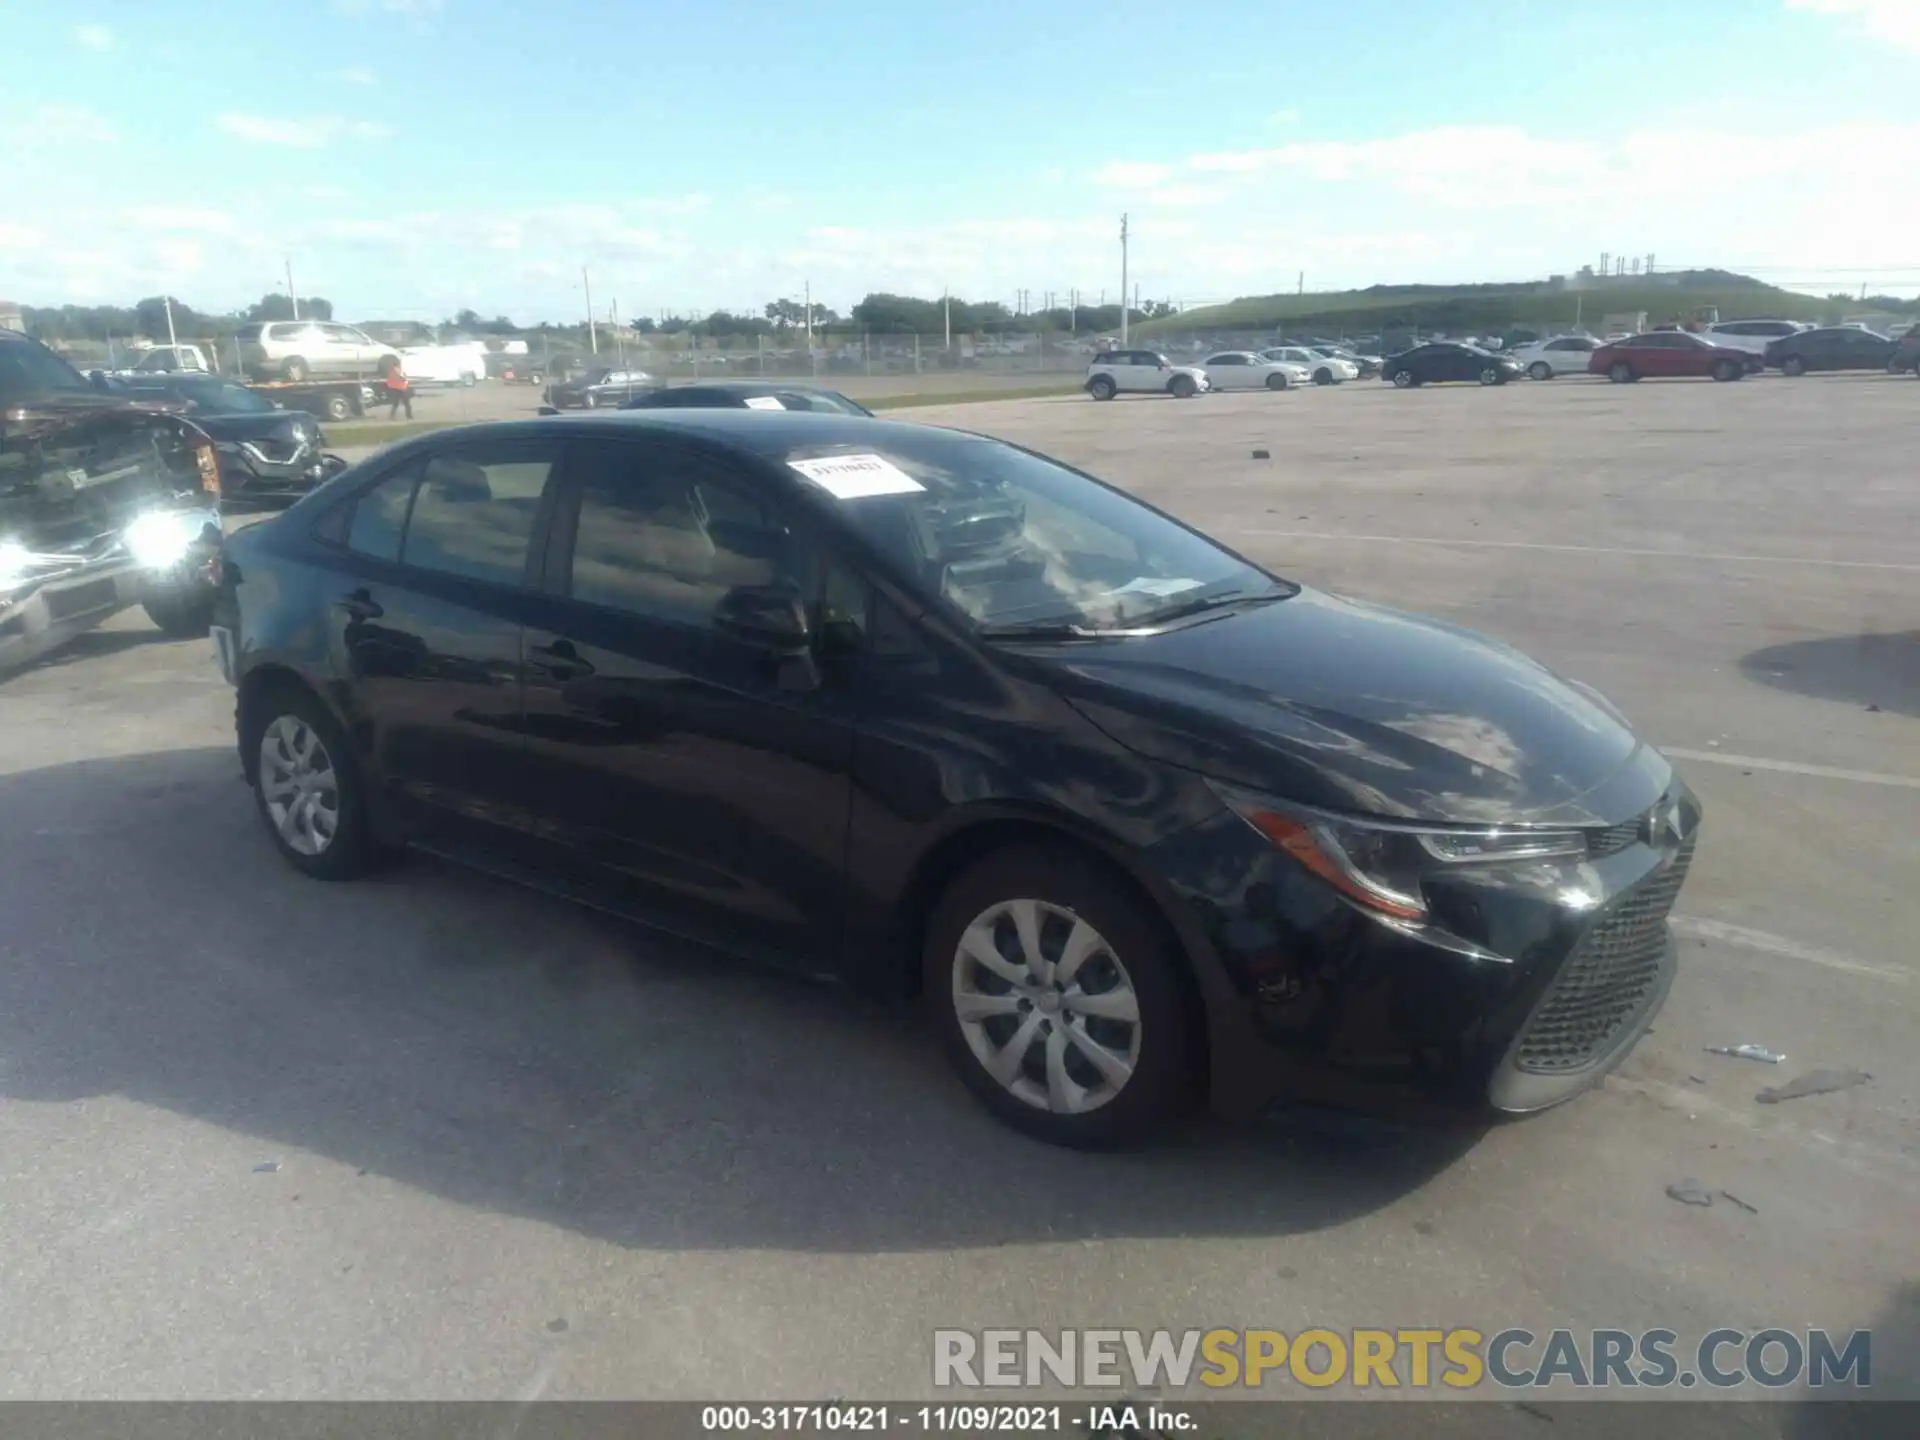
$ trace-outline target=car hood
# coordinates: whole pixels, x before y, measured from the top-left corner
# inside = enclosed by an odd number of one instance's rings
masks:
[[[108,395],[75,393],[40,396],[15,402],[0,411],[0,542],[15,542],[36,553],[61,553],[90,545],[102,536],[122,528],[142,510],[210,489],[198,451],[205,446],[207,468],[214,464],[204,432],[167,408]]]
[[[1143,637],[1031,649],[1058,692],[1115,741],[1154,759],[1323,809],[1446,823],[1613,824],[1653,804],[1671,777],[1665,762],[1603,702],[1506,645],[1444,623],[1304,589],[1291,598]]]

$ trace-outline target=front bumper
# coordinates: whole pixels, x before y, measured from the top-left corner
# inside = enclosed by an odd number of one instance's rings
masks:
[[[1591,1088],[1632,1050],[1662,1005],[1674,978],[1676,958],[1667,920],[1692,858],[1701,807],[1676,777],[1666,791],[1687,819],[1683,839],[1634,833],[1615,848],[1577,862],[1461,868],[1427,889],[1436,927],[1404,932],[1360,911],[1229,813],[1160,843],[1147,856],[1177,897],[1179,927],[1219,982],[1206,987],[1213,1103],[1227,1113],[1256,1113],[1280,1099],[1390,1115],[1526,1113],[1554,1106]]]
[[[219,442],[216,447],[220,470],[222,512],[229,515],[271,514],[284,509],[343,470],[348,463],[311,445],[285,460],[277,460],[253,442]]]
[[[187,524],[199,527],[199,536],[176,563],[158,567],[140,562],[118,541],[88,553],[50,558],[33,574],[0,593],[0,675],[18,669],[135,604],[185,588],[212,584],[211,562],[218,553],[222,516],[211,508],[175,511]]]

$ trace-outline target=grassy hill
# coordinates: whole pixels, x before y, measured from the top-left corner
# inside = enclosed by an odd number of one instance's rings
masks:
[[[1688,271],[1662,275],[1656,280],[1627,278],[1603,280],[1579,292],[1542,282],[1465,285],[1380,285],[1353,291],[1244,297],[1225,304],[1187,310],[1176,316],[1138,324],[1135,332],[1144,337],[1197,331],[1268,330],[1302,333],[1370,332],[1406,328],[1455,333],[1485,333],[1519,328],[1568,329],[1578,317],[1588,328],[1597,328],[1603,316],[1647,311],[1650,323],[1689,318],[1698,307],[1717,306],[1723,319],[1778,318],[1819,322],[1839,319],[1836,302],[1779,289],[1749,277],[1722,271]]]

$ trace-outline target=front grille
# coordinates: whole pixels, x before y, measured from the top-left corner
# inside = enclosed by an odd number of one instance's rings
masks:
[[[1618,901],[1614,909],[1593,925],[1555,978],[1525,1029],[1514,1059],[1519,1069],[1536,1074],[1561,1074],[1584,1069],[1606,1054],[1619,1033],[1638,1013],[1659,980],[1666,953],[1666,920],[1686,876],[1695,843],[1689,836],[1669,865]]]
[[[1603,829],[1587,832],[1589,854],[1591,858],[1602,858],[1618,853],[1633,844],[1640,838],[1645,816],[1639,816],[1629,821]]]

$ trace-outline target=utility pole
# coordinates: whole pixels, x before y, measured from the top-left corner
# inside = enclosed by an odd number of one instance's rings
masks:
[[[170,295],[163,297],[167,322],[169,345],[173,350],[175,363],[178,363],[177,343]]]
[[[590,281],[588,268],[583,265],[582,270],[583,289],[586,312],[589,324],[590,347],[593,354],[597,355],[597,328],[591,303]]]
[[[1125,347],[1128,343],[1129,319],[1127,303],[1128,289],[1128,245],[1129,231],[1127,214],[1122,214],[1120,230],[1121,264],[1121,281],[1120,288],[1121,310],[1120,339],[1121,346]]]
[[[819,371],[813,340],[810,280],[803,282],[803,300],[805,324],[805,333],[811,372],[816,379]]]
[[[1304,295],[1304,272],[1303,270],[1298,273],[1297,286],[1297,295]]]
[[[285,270],[292,309],[292,318],[296,321],[300,319],[299,302],[291,268],[290,258],[286,258],[285,263]]]
[[[610,302],[610,325],[616,344],[619,368],[624,371],[626,367],[626,363],[624,355],[624,340],[619,328],[617,298]]]
[[[1078,292],[1075,288],[1070,290],[1069,295],[1070,325],[1070,336],[1077,334],[1077,320]]]
[[[943,287],[944,344],[949,351],[952,344],[950,290]]]

